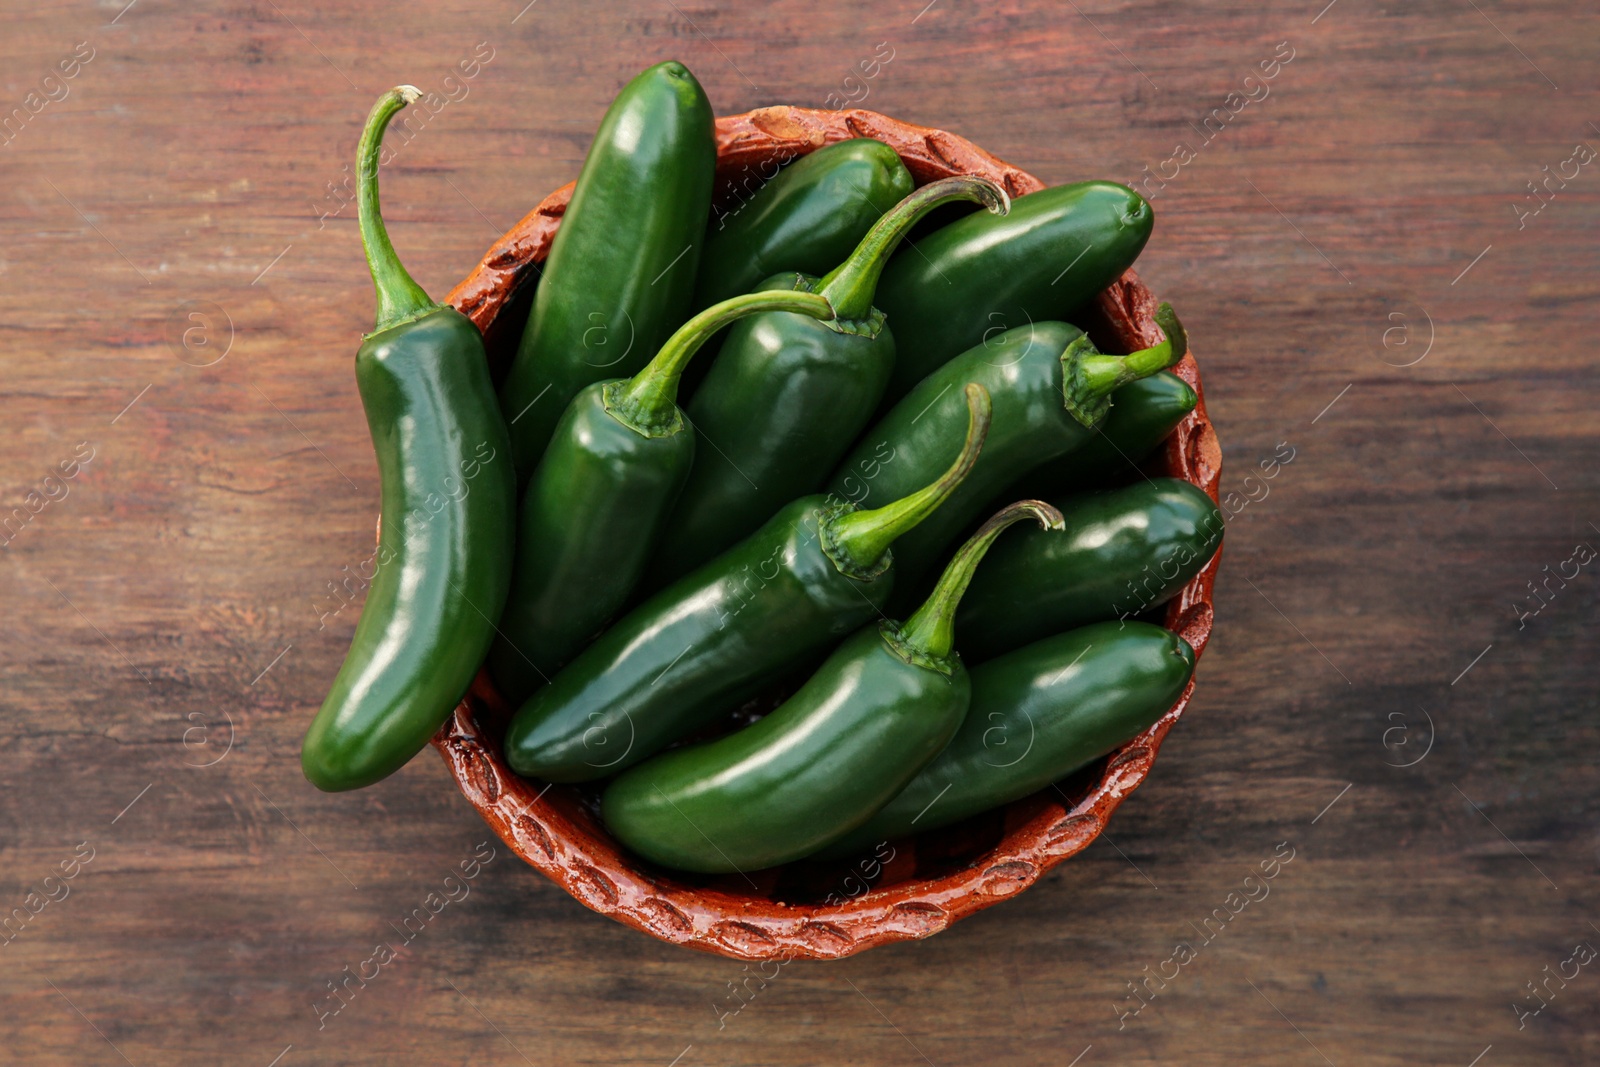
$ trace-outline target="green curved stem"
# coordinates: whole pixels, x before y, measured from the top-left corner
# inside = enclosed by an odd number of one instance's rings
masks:
[[[398,259],[381,216],[378,186],[379,155],[384,132],[393,116],[422,95],[414,86],[402,85],[388,91],[379,98],[366,121],[358,147],[358,218],[365,254],[377,293],[376,333],[435,309],[436,305],[412,278]]]
[[[1064,398],[1064,406],[1079,422],[1091,429],[1097,428],[1111,407],[1110,394],[1123,385],[1149,376],[1178,363],[1187,352],[1187,335],[1170,304],[1161,303],[1153,317],[1167,337],[1158,345],[1123,356],[1108,355],[1098,352],[1085,335],[1070,344],[1062,355]]]
[[[928,598],[906,624],[884,634],[892,647],[910,662],[940,664],[949,660],[954,649],[954,621],[958,605],[977,567],[993,543],[1006,528],[1019,521],[1032,518],[1044,529],[1058,531],[1064,529],[1064,519],[1058,509],[1042,501],[1025,500],[1007,506],[984,523],[973,536],[956,551]]]
[[[607,387],[605,395],[606,408],[621,422],[645,436],[658,436],[672,431],[679,421],[676,399],[680,377],[692,356],[719,330],[737,320],[763,312],[790,312],[825,320],[835,317],[831,303],[819,294],[804,291],[774,290],[737,296],[716,304],[691,318],[671,336],[650,362],[632,378]]]
[[[980,385],[969,383],[964,387],[970,422],[960,454],[951,467],[932,483],[891,503],[872,510],[852,510],[833,516],[824,525],[824,545],[830,556],[843,572],[854,576],[871,575],[879,571],[893,541],[917,525],[935,511],[958,487],[975,464],[988,432],[992,411],[990,394]]]
[[[858,320],[867,318],[871,312],[878,280],[889,258],[901,240],[916,222],[935,207],[956,200],[980,202],[992,214],[1005,215],[1010,211],[1010,199],[1005,190],[993,182],[977,176],[962,176],[935,181],[913,192],[885,214],[875,223],[846,261],[823,278],[815,290],[830,299],[839,320]]]

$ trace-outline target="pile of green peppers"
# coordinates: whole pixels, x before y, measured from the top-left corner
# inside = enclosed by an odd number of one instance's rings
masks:
[[[1132,354],[1104,354],[1071,319],[1134,262],[1152,232],[1151,206],[1128,187],[1092,180],[1017,197],[979,176],[916,184],[893,148],[866,138],[817,147],[733,206],[718,202],[714,118],[703,88],[681,63],[646,69],[618,94],[597,132],[544,265],[513,363],[496,387],[478,330],[456,310],[434,303],[399,263],[379,213],[378,166],[385,127],[418,93],[402,86],[379,98],[358,145],[359,225],[377,297],[377,324],[356,355],[356,375],[383,481],[378,567],[347,658],[303,741],[304,774],[326,791],[366,787],[399,769],[430,740],[483,668],[512,708],[503,754],[516,773],[550,782],[594,784],[607,830],[645,861],[695,873],[748,872],[810,857],[850,857],[879,843],[948,826],[1050,786],[1152,727],[1189,685],[1195,651],[1151,620],[1220,550],[1223,519],[1213,500],[1187,482],[1146,476],[1139,467],[1198,403],[1194,390],[1168,370],[1185,355],[1187,336],[1169,305],[1157,311],[1163,342]],[[906,237],[938,208],[945,225]]]

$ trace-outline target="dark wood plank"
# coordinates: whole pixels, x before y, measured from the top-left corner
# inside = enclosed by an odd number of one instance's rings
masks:
[[[74,453],[94,458],[2,551],[0,904],[17,907],[79,849],[94,856],[2,949],[0,1043],[14,1063],[422,1063],[1185,1063],[1593,1063],[1598,979],[1586,968],[1520,1029],[1512,1005],[1597,931],[1593,566],[1522,623],[1513,607],[1581,541],[1600,546],[1593,305],[1600,290],[1600,175],[1589,165],[1519,230],[1526,185],[1599,138],[1594,64],[1600,19],[1579,4],[1303,4],[842,4],[466,5],[161,4],[19,7],[1,44],[7,110],[85,41],[94,55],[3,148],[0,517]],[[743,965],[669,948],[596,917],[500,849],[457,901],[406,940],[401,922],[487,834],[430,753],[374,790],[325,797],[299,775],[298,738],[346,648],[356,609],[325,619],[327,584],[368,553],[378,487],[349,361],[371,311],[352,211],[331,200],[372,97],[399,80],[433,89],[483,41],[494,55],[402,152],[384,187],[396,243],[420,280],[439,295],[535,200],[572,177],[611,94],[641,66],[674,55],[692,65],[723,114],[777,102],[822,106],[881,41],[895,49],[862,105],[957,132],[1050,181],[1144,178],[1196,130],[1285,40],[1295,57],[1153,197],[1160,223],[1139,270],[1192,328],[1226,457],[1225,490],[1284,440],[1297,456],[1229,530],[1214,637],[1191,709],[1106,837],[1023,896],[932,939],[829,965],[790,964],[735,1017],[717,1018]],[[1135,1016],[1127,983],[1156,970],[1282,841],[1296,858]],[[328,987],[382,942],[405,947],[334,1016]],[[1411,347],[1382,347],[1391,311],[1410,315]]]

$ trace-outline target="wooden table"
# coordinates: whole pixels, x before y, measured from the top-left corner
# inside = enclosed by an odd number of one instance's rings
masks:
[[[1600,146],[1595,63],[1600,17],[1579,3],[1309,4],[908,3],[616,4],[251,5],[105,1],[13,6],[4,37],[4,148],[0,517],[21,514],[5,535],[0,906],[17,909],[0,957],[0,1059],[35,1064],[991,1064],[1581,1064],[1599,1059],[1600,967],[1579,963],[1599,943],[1595,662],[1599,567],[1574,546],[1600,546],[1595,299],[1600,296],[1600,170],[1574,146]],[[828,965],[793,963],[731,1015],[744,965],[669,947],[595,916],[499,847],[461,898],[425,922],[402,923],[488,835],[430,752],[375,789],[323,796],[300,776],[298,739],[341,660],[357,616],[329,592],[370,550],[378,487],[350,361],[372,309],[353,214],[339,199],[361,120],[378,91],[406,80],[450,99],[385,173],[386,211],[400,252],[426,287],[440,295],[539,197],[574,176],[607,100],[634,71],[668,56],[690,63],[720,110],[847,101],[961,133],[1051,182],[1106,176],[1148,188],[1160,222],[1139,270],[1190,324],[1227,460],[1223,490],[1258,497],[1233,520],[1217,595],[1218,624],[1192,707],[1107,835],[1023,896],[932,938]],[[1204,945],[1196,929],[1264,860],[1291,853],[1269,890]],[[381,941],[404,947],[364,987],[351,978]],[[1294,456],[1268,483],[1243,478],[1283,444]],[[868,80],[855,64],[893,54]]]

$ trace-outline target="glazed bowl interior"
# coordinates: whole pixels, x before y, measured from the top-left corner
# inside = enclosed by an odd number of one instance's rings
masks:
[[[511,711],[483,673],[434,741],[467,798],[513,850],[589,907],[661,939],[740,959],[843,957],[878,944],[930,935],[973,912],[1014,895],[1094,839],[1123,798],[1146,777],[1161,742],[1186,707],[1194,683],[1158,722],[1113,753],[1037,794],[959,824],[882,846],[857,860],[828,863],[803,861],[768,870],[705,878],[659,868],[625,851],[608,836],[598,817],[599,787],[554,786],[520,778],[504,763],[500,744]],[[718,120],[719,208],[728,210],[754,173],[769,177],[777,166],[826,144],[862,135],[882,140],[898,151],[919,185],[956,174],[982,174],[1021,197],[1044,184],[952,134],[905,124],[871,112],[770,108]],[[571,185],[555,192],[495,244],[472,274],[447,298],[483,330],[494,371],[501,375],[515,351],[543,260],[570,195]],[[1157,301],[1131,271],[1073,318],[1105,352],[1125,353],[1162,339],[1152,317]],[[1186,479],[1216,499],[1221,453],[1202,401],[1144,467],[1145,473]],[[1150,616],[1203,652],[1212,627],[1211,593],[1220,552],[1176,598]],[[786,693],[775,689],[731,715],[714,733],[734,728],[775,707]],[[1198,369],[1192,353],[1173,370],[1200,392]]]

